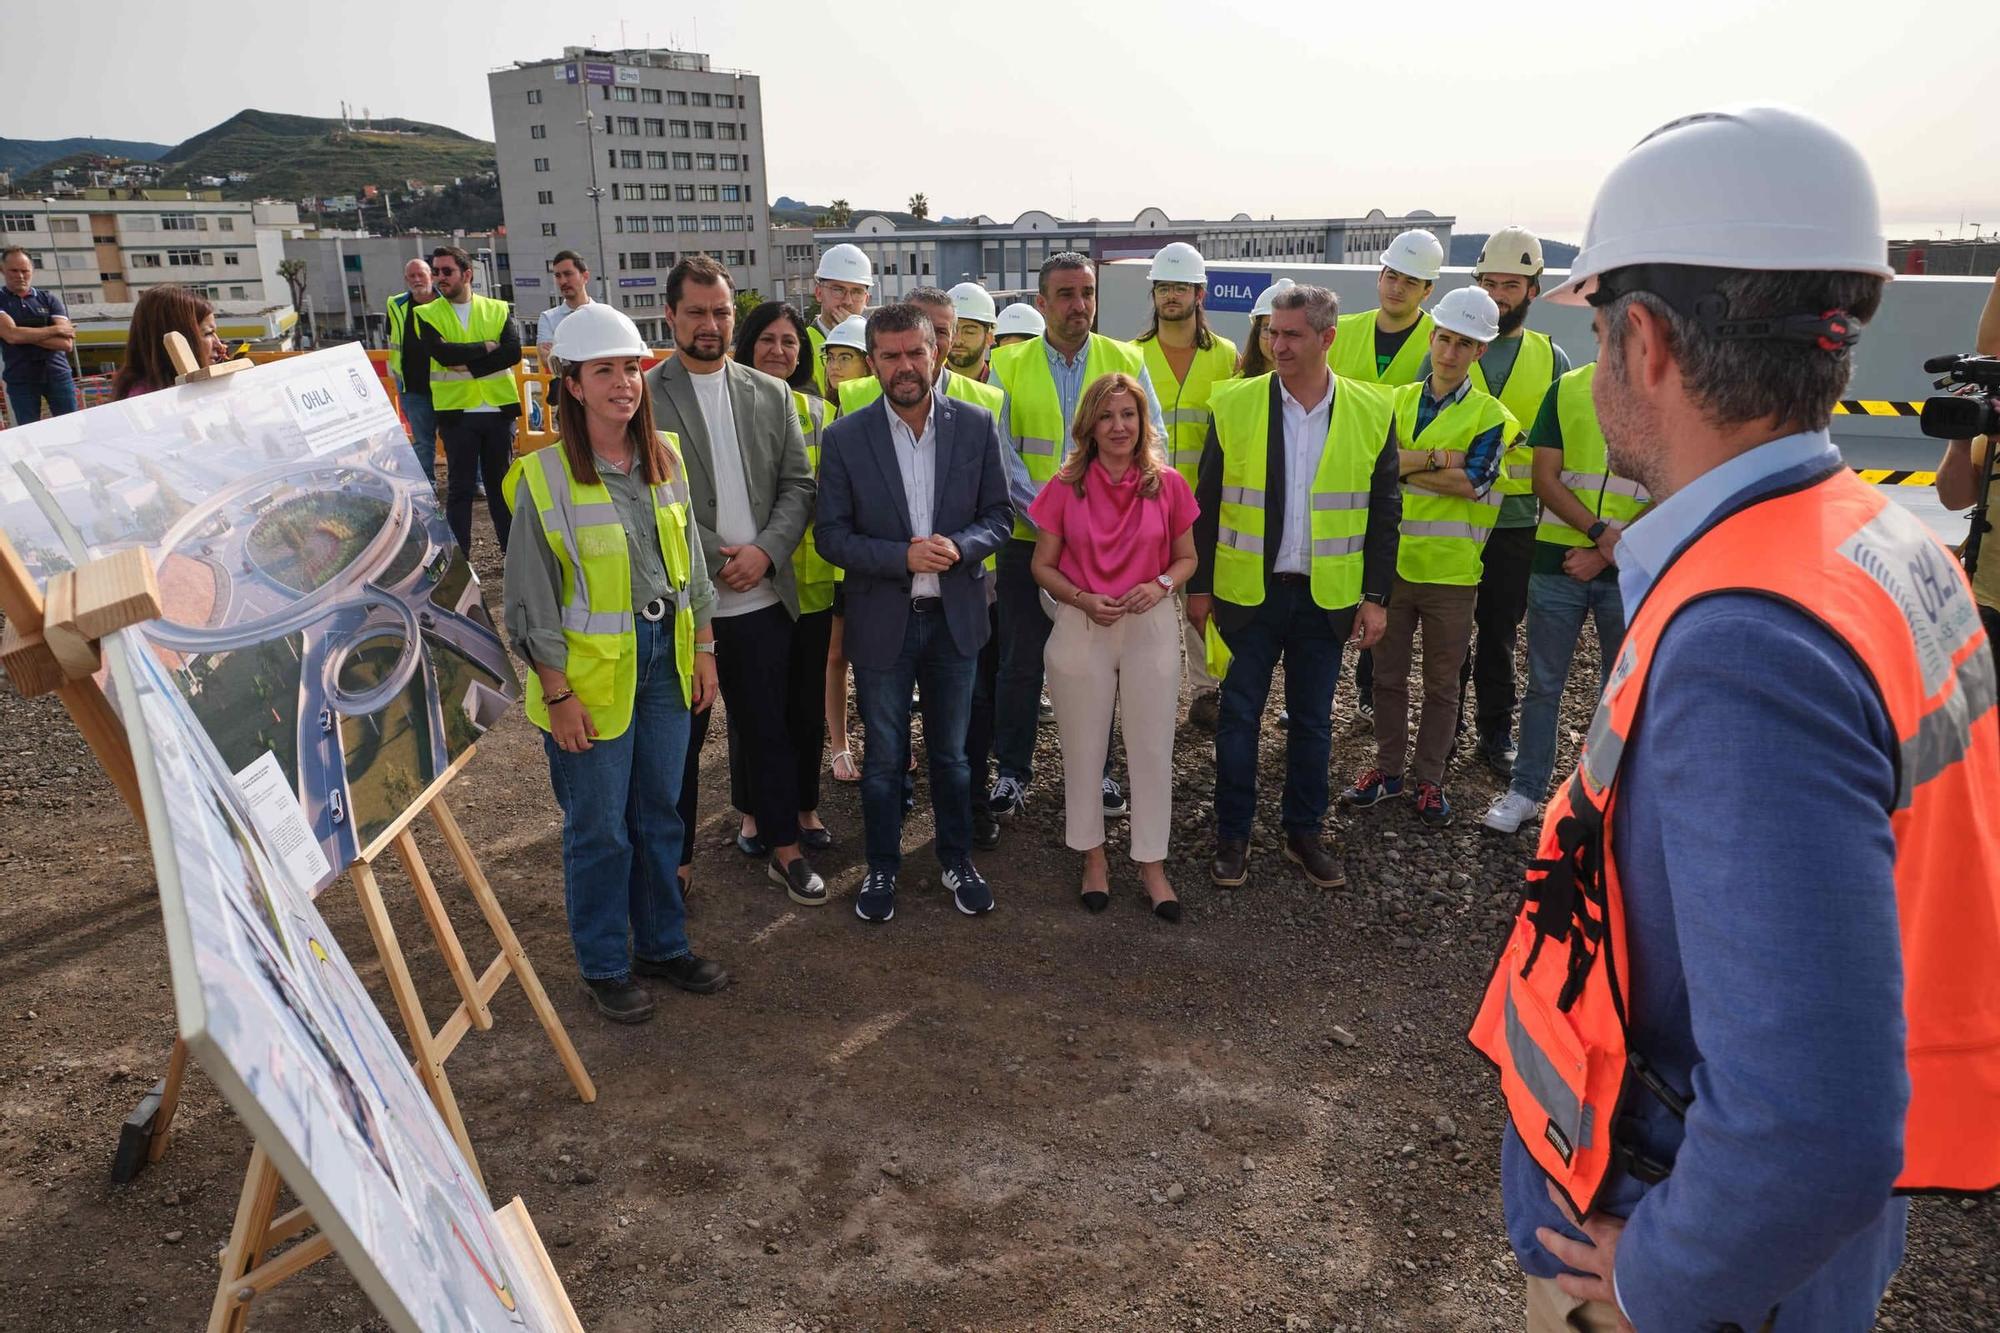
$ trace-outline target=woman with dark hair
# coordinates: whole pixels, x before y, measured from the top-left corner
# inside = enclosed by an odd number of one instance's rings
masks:
[[[146,290],[135,304],[128,331],[127,358],[112,379],[112,401],[118,401],[174,385],[178,373],[167,357],[164,338],[170,331],[183,334],[198,366],[211,364],[210,343],[202,328],[214,313],[211,304],[180,284],[163,284]]]
[[[1271,359],[1268,332],[1275,298],[1279,293],[1295,284],[1293,279],[1280,277],[1256,298],[1253,308],[1250,331],[1238,360],[1238,377],[1247,379],[1270,373],[1276,368]]]
[[[824,741],[822,699],[838,571],[819,556],[810,524],[792,556],[801,612],[793,624],[786,692],[787,721],[793,744],[802,846],[820,852],[832,847],[832,837],[817,815]],[[739,326],[733,353],[735,361],[777,378],[791,387],[809,463],[817,479],[822,432],[834,413],[814,388],[811,348],[803,315],[790,304],[773,301],[755,307]],[[741,741],[733,715],[728,726],[732,804],[743,814],[736,845],[746,856],[765,857],[769,854],[750,809],[750,766],[755,760]]]
[[[640,1022],[654,1013],[654,1002],[634,974],[701,994],[721,989],[730,979],[721,966],[691,953],[678,868],[683,826],[677,809],[693,714],[707,708],[718,691],[710,618],[713,596],[676,440],[655,430],[640,364],[648,349],[628,316],[604,303],[589,303],[565,318],[555,334],[560,442],[518,458],[502,483],[521,539],[509,541],[505,557],[505,613],[511,639],[527,663],[525,713],[541,731],[563,824],[565,908],[579,969],[596,1008],[614,1022]]]

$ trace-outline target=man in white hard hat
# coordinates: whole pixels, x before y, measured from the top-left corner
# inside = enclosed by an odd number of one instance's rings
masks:
[[[1237,350],[1233,342],[1209,329],[1205,313],[1207,277],[1204,257],[1194,245],[1174,241],[1156,252],[1148,273],[1153,317],[1149,328],[1136,339],[1155,388],[1159,391],[1167,435],[1163,443],[1169,462],[1193,487],[1208,432],[1208,398],[1214,384],[1234,376]],[[1187,669],[1192,693],[1188,717],[1191,724],[1211,732],[1216,724],[1218,680],[1206,669],[1201,633],[1184,619]]]
[[[976,282],[966,281],[952,287],[948,294],[953,303],[955,319],[954,337],[949,345],[946,360],[951,370],[985,384],[990,374],[989,356],[994,346],[998,313],[991,295],[984,286]]]
[[[1526,613],[1527,591],[1540,508],[1532,482],[1533,448],[1522,438],[1511,446],[1494,489],[1505,497],[1497,528],[1488,543],[1478,599],[1475,643],[1462,674],[1474,694],[1479,756],[1498,777],[1510,779],[1516,754],[1513,725],[1517,696],[1515,649],[1518,630]],[[1539,288],[1544,259],[1539,238],[1524,228],[1509,226],[1490,234],[1474,266],[1475,281],[1498,305],[1500,334],[1472,370],[1474,386],[1497,397],[1524,427],[1533,421],[1552,384],[1572,368],[1568,355],[1545,334],[1524,327]]]
[[[1444,262],[1443,245],[1428,229],[1411,229],[1396,235],[1383,253],[1377,278],[1378,308],[1342,315],[1328,363],[1337,375],[1363,382],[1402,386],[1420,379],[1420,364],[1430,345],[1431,316],[1424,308]]]
[[[1470,371],[1498,333],[1499,309],[1483,291],[1470,287],[1450,291],[1435,307],[1429,345],[1430,371],[1422,381],[1395,389],[1395,422],[1404,495],[1396,571],[1383,637],[1374,645],[1373,715],[1377,760],[1341,797],[1345,804],[1362,808],[1413,791],[1419,818],[1432,827],[1450,823],[1453,811],[1441,785],[1453,743],[1459,688],[1458,674],[1470,639],[1483,551],[1501,506],[1491,491],[1505,449],[1521,428],[1503,405],[1471,383]],[[1414,755],[1410,754],[1408,731],[1410,660],[1421,625],[1423,697]]]
[[[863,315],[874,280],[872,262],[860,248],[850,243],[842,243],[831,247],[821,256],[815,275],[814,298],[821,309],[806,331],[814,353],[815,383],[823,398],[828,395],[822,353],[829,335],[846,319]]]
[[[1046,322],[1040,311],[1031,302],[1019,301],[1005,307],[999,312],[994,329],[994,347],[999,348],[1041,336],[1046,330]]]
[[[1551,299],[1592,304],[1599,355],[1592,388],[1613,469],[1645,486],[1655,503],[1615,548],[1629,628],[1573,776],[1552,798],[1516,917],[1469,1038],[1495,1064],[1508,1115],[1501,1168],[1508,1238],[1528,1277],[1529,1330],[1866,1330],[1903,1255],[1908,1204],[1895,1191],[1992,1189],[2000,1180],[2000,1015],[2000,822],[1967,814],[2000,806],[2000,741],[1991,661],[1965,577],[1927,528],[1847,469],[1827,430],[1853,369],[1853,348],[1891,276],[1872,176],[1856,148],[1827,126],[1788,108],[1746,105],[1677,118],[1642,138],[1600,187],[1571,277]]]

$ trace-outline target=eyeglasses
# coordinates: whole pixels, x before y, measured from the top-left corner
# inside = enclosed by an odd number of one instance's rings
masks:
[[[1195,283],[1164,281],[1153,284],[1155,291],[1164,293],[1171,296],[1187,296],[1195,294],[1199,289]]]

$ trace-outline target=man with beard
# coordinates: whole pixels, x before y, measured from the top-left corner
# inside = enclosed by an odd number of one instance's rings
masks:
[[[1496,529],[1486,545],[1475,614],[1476,640],[1461,673],[1461,729],[1465,683],[1470,680],[1475,692],[1479,756],[1498,777],[1510,779],[1517,752],[1512,730],[1517,698],[1515,648],[1518,629],[1525,615],[1540,505],[1534,493],[1532,470],[1534,450],[1523,435],[1508,451],[1493,490],[1505,497]],[[1499,399],[1518,423],[1533,423],[1552,383],[1573,368],[1567,354],[1545,334],[1523,327],[1539,288],[1544,256],[1539,238],[1521,227],[1505,227],[1490,235],[1474,268],[1474,280],[1493,298],[1500,311],[1499,334],[1471,370],[1472,386]],[[1431,368],[1427,358],[1422,369],[1427,376]]]
[[[784,382],[728,358],[734,327],[734,295],[726,269],[705,254],[676,263],[666,279],[667,312],[678,353],[648,373],[655,425],[679,437],[705,560],[717,591],[713,620],[720,693],[752,756],[750,796],[760,838],[770,849],[767,877],[800,906],[824,905],[826,886],[801,853],[793,738],[787,728],[789,649],[799,608],[792,555],[812,518],[816,484],[790,389]],[[685,831],[681,862],[684,881],[691,875],[699,780],[699,757],[710,713],[695,714],[679,806]]]
[[[845,319],[863,314],[873,282],[873,266],[866,254],[857,246],[844,243],[829,248],[821,258],[815,274],[814,299],[821,309],[808,325],[807,332],[811,345],[814,382],[821,397],[829,397],[823,353],[829,336]]]
[[[1850,380],[1855,347],[1891,276],[1873,179],[1859,151],[1830,127],[1788,108],[1749,105],[1678,117],[1643,137],[1603,182],[1569,279],[1551,299],[1591,305],[1599,356],[1591,387],[1612,470],[1646,487],[1654,507],[1616,543],[1627,633],[1574,774],[1551,801],[1512,928],[1469,1036],[1495,1066],[1508,1115],[1500,1161],[1507,1237],[1525,1273],[1529,1332],[1698,1329],[1772,1333],[1868,1329],[1905,1248],[1910,1191],[1992,1191],[2000,1178],[2000,856],[2000,749],[1994,673],[1966,577],[1923,523],[1850,472],[1827,432]]]
[[[441,246],[432,251],[431,266],[438,299],[412,308],[414,331],[425,356],[434,412],[447,459],[446,519],[463,550],[471,552],[473,500],[483,487],[497,541],[504,552],[508,541],[511,516],[501,484],[513,458],[514,424],[521,412],[513,368],[522,360],[520,331],[507,302],[474,294],[471,255],[459,246]]]
[[[1434,233],[1424,229],[1412,229],[1395,236],[1383,253],[1377,279],[1378,309],[1341,315],[1329,360],[1332,371],[1345,378],[1398,387],[1421,379],[1420,366],[1430,346],[1431,315],[1423,308],[1444,262],[1443,246]]]
[[[1007,541],[1011,514],[996,419],[984,407],[950,397],[936,387],[937,338],[932,316],[914,303],[898,303],[874,311],[866,330],[870,364],[883,391],[876,401],[836,421],[826,432],[815,533],[820,554],[847,572],[845,641],[867,736],[862,783],[867,870],[855,909],[865,921],[886,922],[894,916],[901,859],[904,778],[910,747],[909,716],[913,688],[921,698],[941,879],[960,913],[976,917],[993,909],[991,889],[971,860],[973,790],[964,748],[977,656],[989,633],[984,559]]]
[[[988,382],[990,373],[989,358],[995,344],[995,333],[998,317],[994,300],[989,292],[978,282],[966,281],[954,286],[948,294],[954,305],[955,331],[947,359],[950,368],[961,375],[983,383]]]
[[[546,371],[552,370],[552,351],[556,332],[564,318],[575,310],[593,302],[588,290],[590,278],[587,263],[577,251],[567,249],[558,252],[553,261],[551,272],[561,297],[560,303],[541,313],[537,325],[537,347],[542,368]]]

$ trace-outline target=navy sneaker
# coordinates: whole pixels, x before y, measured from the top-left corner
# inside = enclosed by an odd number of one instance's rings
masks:
[[[1416,785],[1416,803],[1418,816],[1427,825],[1438,827],[1448,825],[1452,820],[1451,806],[1439,784],[1419,781]]]
[[[1401,776],[1388,776],[1378,768],[1372,768],[1355,780],[1354,785],[1342,792],[1340,798],[1341,803],[1356,808],[1368,807],[1384,800],[1400,797],[1404,792],[1404,782]]]
[[[881,923],[891,920],[894,915],[895,876],[892,872],[872,870],[866,874],[856,902],[856,914],[865,921]]]
[[[1106,775],[1101,782],[1101,796],[1104,818],[1116,818],[1129,816],[1130,806],[1118,782]]]
[[[1002,776],[994,783],[987,801],[987,807],[996,820],[1003,822],[1010,821],[1024,811],[1026,791],[1024,784],[1012,776]]]
[[[941,876],[944,887],[951,891],[956,906],[961,913],[971,916],[981,915],[993,910],[995,904],[990,887],[968,858],[945,870]]]

